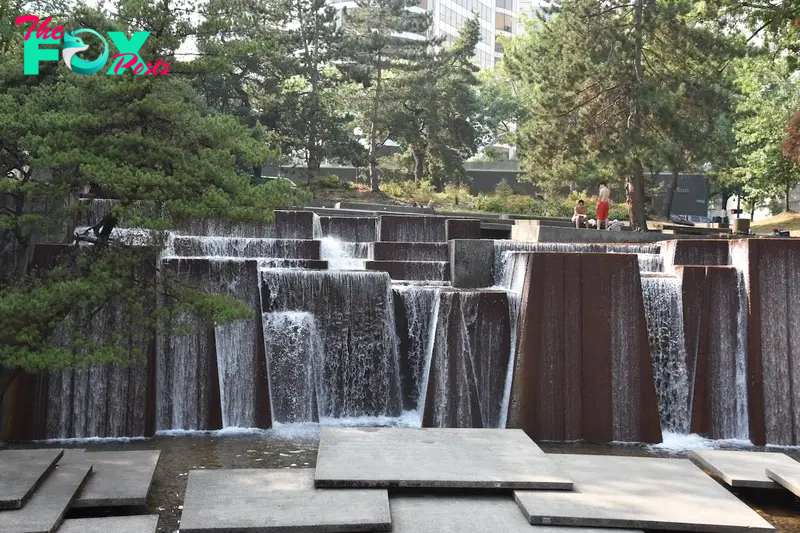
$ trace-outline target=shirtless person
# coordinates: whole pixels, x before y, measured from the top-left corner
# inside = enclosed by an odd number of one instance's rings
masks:
[[[585,209],[584,200],[580,199],[575,207],[574,212],[572,219],[577,229],[584,227],[586,227],[586,216]]]
[[[605,230],[607,226],[609,214],[609,205],[610,191],[605,182],[601,182],[599,189],[598,201],[596,210],[597,222],[597,228]]]

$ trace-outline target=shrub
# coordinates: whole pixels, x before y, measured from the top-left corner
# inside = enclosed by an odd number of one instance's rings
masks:
[[[347,182],[342,182],[338,176],[334,174],[330,174],[319,178],[313,183],[317,188],[336,189],[348,189],[350,184]]]

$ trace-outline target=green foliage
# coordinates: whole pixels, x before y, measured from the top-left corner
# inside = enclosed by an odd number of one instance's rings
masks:
[[[795,111],[800,107],[800,91],[784,58],[773,59],[769,55],[742,60],[736,66],[736,82],[741,94],[736,103],[737,120],[734,127],[737,163],[732,172],[744,194],[758,204],[770,197],[784,197],[791,188],[800,182],[800,168],[784,154],[782,143],[786,137],[786,128]]]
[[[343,181],[338,176],[334,174],[330,174],[322,177],[316,180],[314,184],[315,187],[325,189],[339,189],[346,190],[351,188],[351,184],[349,182]]]
[[[426,34],[431,24],[430,13],[420,13],[406,9],[419,6],[419,0],[357,0],[355,8],[347,10],[345,28],[345,40],[339,67],[354,84],[351,89],[361,86],[363,90],[351,90],[349,104],[355,112],[355,119],[367,140],[369,173],[372,190],[378,192],[380,179],[377,166],[378,150],[390,137],[397,122],[392,120],[398,100],[393,93],[389,80],[401,74],[420,71],[429,59],[428,49],[437,42],[426,39],[409,39],[400,35],[406,33]]]
[[[479,82],[475,74],[478,69],[471,60],[480,37],[480,27],[477,19],[466,20],[452,46],[427,59],[418,70],[402,73],[386,82],[388,89],[394,96],[389,119],[398,142],[413,158],[413,173],[416,180],[430,179],[441,192],[447,183],[460,184],[466,182],[466,173],[463,167],[463,160],[474,154],[477,149],[478,135],[477,126],[481,111],[476,88]]]
[[[28,260],[37,241],[63,242],[80,208],[70,199],[90,184],[121,202],[112,215],[143,228],[166,229],[185,217],[205,217],[249,221],[270,221],[276,207],[301,203],[310,197],[308,191],[293,188],[281,181],[251,186],[251,169],[277,157],[277,150],[267,147],[267,136],[259,124],[247,125],[244,116],[226,115],[202,105],[195,88],[173,70],[165,76],[101,75],[82,76],[69,71],[62,62],[42,62],[39,76],[23,76],[20,30],[1,33],[0,60],[0,194],[0,240],[3,252],[0,264],[0,366],[37,370],[132,360],[141,355],[145,338],[151,338],[161,317],[154,307],[159,290],[153,276],[142,275],[144,250],[122,246],[103,237],[56,270],[31,273]],[[183,23],[168,10],[139,1],[120,3],[120,11],[128,14],[133,25],[164,29],[165,34],[148,38],[146,54],[172,54]],[[244,317],[244,305],[225,296],[202,294],[192,287],[184,287],[175,293],[183,296],[166,310],[196,313],[207,320],[222,322]],[[84,7],[69,11],[63,22],[66,28],[89,27],[102,31],[125,29],[116,21]]]
[[[693,19],[692,3],[680,0],[649,2],[642,0],[598,3],[592,0],[565,0],[549,11],[550,18],[531,23],[527,34],[512,41],[506,48],[504,64],[525,93],[528,119],[520,125],[516,136],[523,166],[531,178],[550,191],[570,182],[587,187],[586,175],[602,176],[619,185],[623,177],[634,186],[637,196],[644,191],[643,163],[659,165],[669,161],[674,167],[704,156],[703,149],[711,134],[718,113],[717,105],[725,105],[717,93],[716,81],[722,61],[727,57],[726,40],[706,25]],[[635,223],[642,226],[644,203],[638,199],[635,205],[641,219]]]

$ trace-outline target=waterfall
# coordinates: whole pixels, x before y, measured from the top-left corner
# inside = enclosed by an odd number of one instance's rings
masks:
[[[120,364],[58,371],[49,374],[47,392],[47,416],[45,437],[52,439],[102,437],[120,437],[141,435],[145,434],[147,395],[146,391],[147,373],[145,361],[137,358],[124,365]],[[70,330],[79,328],[89,333],[94,343],[110,343],[131,352],[148,353],[149,341],[133,336],[119,337],[116,332],[128,321],[139,320],[127,312],[125,302],[117,302],[93,313],[90,318],[87,313],[77,313],[82,318],[75,321],[73,315],[68,316],[56,334],[56,342],[64,349],[79,350],[83,347],[71,344]]]
[[[233,237],[205,236],[184,236],[174,235],[170,242],[170,249],[165,251],[165,255],[171,255],[183,257],[252,258],[315,259],[319,257],[320,243],[311,240]]]
[[[370,259],[371,251],[371,243],[349,242],[344,242],[336,238],[330,237],[325,237],[320,239],[320,259],[328,261],[328,268],[338,270],[365,270],[366,266],[366,260]]]
[[[472,290],[466,291],[444,290],[439,293],[431,328],[433,331],[429,339],[425,403],[423,405],[423,424],[430,427],[501,427],[503,407],[508,379],[507,372],[510,355],[510,327],[508,298],[505,292],[486,290]]]
[[[219,405],[222,427],[253,427],[255,423],[255,368],[260,351],[257,346],[259,319],[251,318],[213,327],[203,324],[198,317],[185,315],[173,317],[169,332],[161,336],[159,344],[156,396],[158,408],[157,429],[180,429],[195,430],[208,429],[212,422],[212,409]],[[260,310],[256,260],[208,258],[167,258],[162,259],[165,270],[186,284],[205,291],[227,294],[246,303],[256,313]],[[217,386],[219,391],[218,403],[215,395]]]
[[[641,277],[646,319],[662,428],[665,431],[688,434],[690,429],[690,401],[689,374],[687,370],[687,358],[684,337],[682,292],[679,279],[671,276],[646,276]]]
[[[388,274],[382,272],[285,270],[281,269],[261,269],[263,312],[298,311],[313,315],[323,348],[323,365],[318,403],[320,417],[331,418],[374,416],[398,417],[402,410],[397,340],[391,282]]]
[[[499,286],[506,286],[504,278],[506,274],[507,252],[550,252],[573,253],[624,253],[641,255],[648,254],[659,254],[661,249],[658,245],[648,244],[613,244],[591,243],[552,243],[524,242],[504,240],[494,240],[495,262],[494,268],[495,276],[495,284]],[[644,259],[644,265],[649,267],[657,264],[655,259]]]
[[[392,288],[402,301],[406,319],[404,335],[407,340],[407,346],[400,364],[403,377],[404,396],[409,397],[415,411],[420,409],[420,400],[424,395],[426,383],[424,376],[428,346],[435,305],[441,288],[437,287],[431,287],[395,284]]]
[[[263,313],[266,361],[268,370],[272,419],[276,423],[316,422],[320,419],[316,399],[320,397],[320,404],[325,404],[325,398],[321,396],[324,388],[321,378],[324,371],[324,352],[313,315],[306,312],[289,312]]]
[[[323,238],[323,232],[320,217],[315,213],[313,213],[312,228],[312,238],[316,240]]]
[[[737,293],[738,297],[737,308],[737,327],[736,370],[736,428],[735,439],[749,440],[748,380],[747,371],[748,347],[748,298],[743,271],[737,270]]]
[[[638,253],[637,255],[640,272],[662,272],[664,268],[664,265],[662,256],[658,254],[644,253]]]

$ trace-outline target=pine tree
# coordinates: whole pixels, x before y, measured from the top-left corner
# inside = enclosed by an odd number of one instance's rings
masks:
[[[479,82],[476,76],[478,68],[472,61],[480,35],[480,28],[477,19],[470,19],[465,22],[452,46],[441,51],[424,62],[421,70],[405,73],[389,80],[390,92],[394,97],[391,120],[398,142],[410,150],[414,159],[414,178],[418,182],[426,177],[430,178],[437,190],[443,190],[445,183],[461,183],[466,175],[462,161],[476,152],[478,132],[477,126],[481,113],[477,90]]]
[[[377,167],[377,151],[391,135],[391,125],[387,119],[391,98],[387,98],[387,78],[398,73],[419,70],[433,42],[426,36],[431,23],[430,14],[414,12],[407,8],[419,6],[419,0],[357,0],[357,6],[344,12],[344,29],[346,40],[340,67],[350,78],[367,89],[355,103],[365,122],[369,161],[369,174],[372,190],[378,192],[380,180]]]
[[[0,368],[40,370],[129,359],[135,355],[114,339],[129,334],[153,334],[157,319],[143,312],[155,299],[155,280],[141,276],[141,263],[148,258],[148,250],[115,242],[112,231],[123,216],[138,227],[162,230],[185,217],[216,217],[238,220],[269,221],[275,207],[302,200],[295,191],[280,183],[252,187],[247,171],[254,165],[276,156],[254,132],[233,116],[201,112],[196,91],[180,76],[81,75],[68,71],[62,62],[42,62],[39,76],[23,75],[21,46],[22,33],[3,33],[14,37],[0,46],[0,50],[0,164]],[[92,244],[82,252],[73,254],[62,267],[46,272],[31,271],[32,250],[40,242],[70,242],[74,237],[70,232],[80,206],[73,199],[90,184],[120,203],[93,231],[76,237]],[[246,310],[233,301],[186,290],[180,305],[196,309],[215,321],[241,317]],[[90,324],[97,310],[120,304],[121,299],[132,312],[125,323],[126,331],[115,331],[101,343],[92,338]],[[66,29],[88,27],[103,32],[122,28],[96,11],[81,8],[64,23]],[[63,347],[54,336],[69,317],[74,331],[72,346]],[[157,244],[158,231],[150,235]]]
[[[683,119],[715,97],[706,93],[704,83],[709,79],[710,65],[699,68],[702,61],[713,62],[717,40],[685,13],[691,6],[680,0],[658,2],[643,0],[598,3],[590,0],[563,0],[549,21],[539,20],[528,35],[507,47],[505,60],[509,69],[528,89],[531,99],[528,121],[519,128],[518,143],[524,164],[531,175],[557,186],[573,182],[576,176],[591,175],[617,180],[624,175],[626,190],[630,193],[631,223],[636,228],[646,230],[644,161],[652,162],[656,153],[684,154],[690,144],[693,149],[701,142],[690,137],[697,132],[681,126]]]

